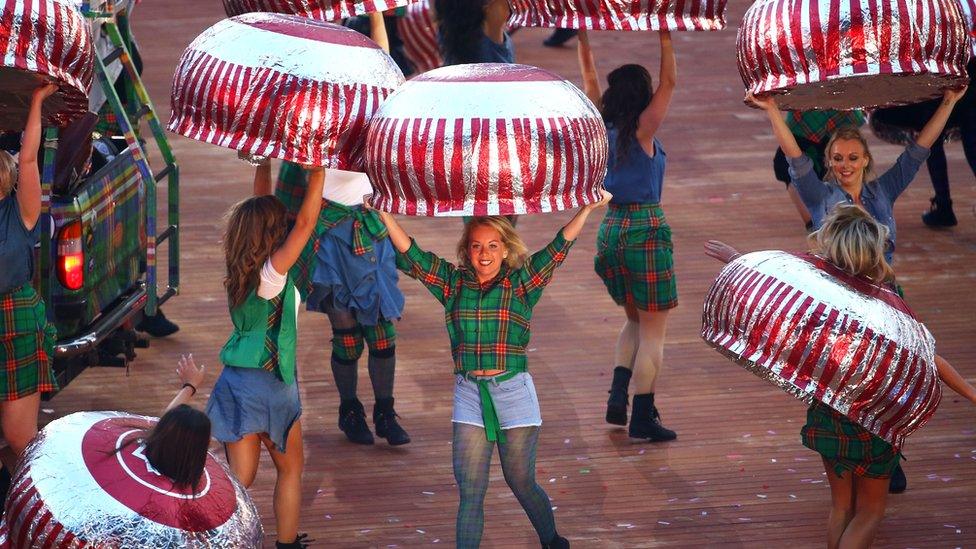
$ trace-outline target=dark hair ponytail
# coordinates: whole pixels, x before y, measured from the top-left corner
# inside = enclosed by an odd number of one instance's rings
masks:
[[[652,79],[646,68],[637,64],[626,64],[610,72],[607,77],[608,87],[602,97],[602,114],[605,125],[617,129],[616,150],[616,160],[620,160],[628,154],[638,128],[639,116],[649,104],[653,96]]]
[[[439,45],[446,65],[452,65],[479,62],[487,0],[435,0],[435,8],[439,31]]]

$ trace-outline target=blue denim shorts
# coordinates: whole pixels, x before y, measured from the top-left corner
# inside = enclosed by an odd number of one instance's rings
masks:
[[[520,427],[541,426],[542,422],[538,399],[531,375],[525,371],[507,380],[497,383],[489,380],[489,389],[502,430]],[[454,395],[453,422],[467,424],[483,428],[484,424],[478,384],[462,375],[457,375]]]

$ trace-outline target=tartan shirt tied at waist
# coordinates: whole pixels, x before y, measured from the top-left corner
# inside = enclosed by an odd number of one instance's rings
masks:
[[[385,225],[376,213],[368,210],[364,206],[352,207],[324,199],[318,222],[320,226],[316,231],[317,236],[336,227],[348,219],[352,218],[352,240],[350,244],[351,251],[356,255],[361,256],[372,251],[374,242],[380,241],[388,237],[388,232]]]
[[[821,143],[828,139],[839,128],[847,126],[858,128],[865,123],[865,116],[862,110],[841,111],[835,110],[809,110],[807,111],[788,111],[786,121],[790,130],[794,135],[805,139],[813,143]]]
[[[557,267],[563,262],[573,242],[565,240],[561,230],[546,247],[532,255],[521,268],[511,269],[505,266],[493,280],[483,284],[478,282],[476,274],[471,269],[454,265],[432,253],[424,251],[413,241],[406,253],[397,253],[397,265],[400,270],[421,282],[445,308],[446,325],[451,344],[455,373],[462,373],[477,370],[504,370],[508,373],[527,371],[526,347],[530,338],[530,321],[533,309]]]

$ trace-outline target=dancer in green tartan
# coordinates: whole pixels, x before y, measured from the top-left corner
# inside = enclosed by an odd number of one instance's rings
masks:
[[[538,434],[542,421],[534,385],[527,369],[526,348],[530,339],[532,311],[593,210],[609,202],[609,192],[600,203],[584,206],[547,246],[531,256],[510,222],[504,217],[476,217],[467,223],[457,249],[460,266],[421,249],[388,212],[378,212],[398,253],[397,265],[405,274],[420,281],[444,307],[456,378],[453,417],[453,465],[460,496],[456,527],[456,546],[466,548],[479,547],[485,522],[483,504],[488,485],[491,457],[496,443],[505,479],[535,528],[543,547],[566,548],[570,543],[557,533],[549,499],[534,478]]]
[[[824,404],[816,402],[808,409],[807,420],[801,431],[802,443],[821,455],[825,472],[831,489],[831,508],[827,524],[827,547],[869,547],[884,517],[890,476],[900,460],[900,450]],[[840,204],[823,221],[821,228],[810,237],[814,240],[814,253],[848,274],[873,285],[891,287],[895,275],[885,258],[888,229],[859,206]],[[976,390],[941,356],[935,354],[935,363],[940,379],[952,390],[976,405]],[[706,254],[727,263],[741,255],[737,250],[719,241],[709,241],[705,247]],[[861,366],[846,364],[851,368]]]
[[[57,387],[51,366],[55,336],[54,328],[47,322],[44,305],[31,284],[34,273],[34,247],[40,235],[41,191],[38,158],[41,136],[41,115],[43,102],[57,90],[57,85],[47,83],[33,90],[18,161],[5,151],[0,151],[0,266],[0,364],[4,368],[0,380],[0,427],[8,446],[0,454],[4,466],[12,472],[17,459],[37,432],[37,419],[41,393],[55,391]]]
[[[675,440],[676,432],[663,426],[655,401],[656,384],[664,365],[664,345],[669,311],[678,305],[671,233],[660,204],[667,158],[663,145],[656,135],[666,116],[676,84],[676,62],[670,35],[666,30],[660,33],[661,60],[657,90],[652,88],[652,77],[642,65],[625,64],[607,74],[607,90],[602,93],[586,31],[580,30],[578,52],[585,93],[600,111],[607,130],[609,150],[605,187],[615,196],[599,229],[594,267],[615,303],[624,309],[625,320],[616,342],[613,375],[605,418],[608,423],[628,426],[628,435],[634,440],[655,442]],[[629,385],[632,377],[636,385],[629,425],[627,413]]]

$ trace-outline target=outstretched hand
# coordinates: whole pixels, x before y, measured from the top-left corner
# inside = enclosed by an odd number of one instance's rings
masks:
[[[601,199],[597,202],[586,205],[583,207],[591,210],[606,206],[614,196],[604,188],[600,187]]]
[[[747,103],[766,111],[775,110],[779,108],[773,96],[772,95],[756,96],[750,91],[746,93],[744,100]]]
[[[710,240],[705,243],[704,248],[705,254],[710,257],[714,258],[724,263],[728,263],[738,258],[741,254],[740,252],[731,246],[720,241],[714,240]]]
[[[194,361],[192,353],[188,355],[181,355],[176,372],[181,383],[187,383],[191,385],[195,388],[199,388],[203,381],[205,376],[205,365],[197,366]]]
[[[50,82],[45,82],[33,90],[32,95],[32,99],[35,101],[43,101],[55,93],[59,89],[57,84]]]

